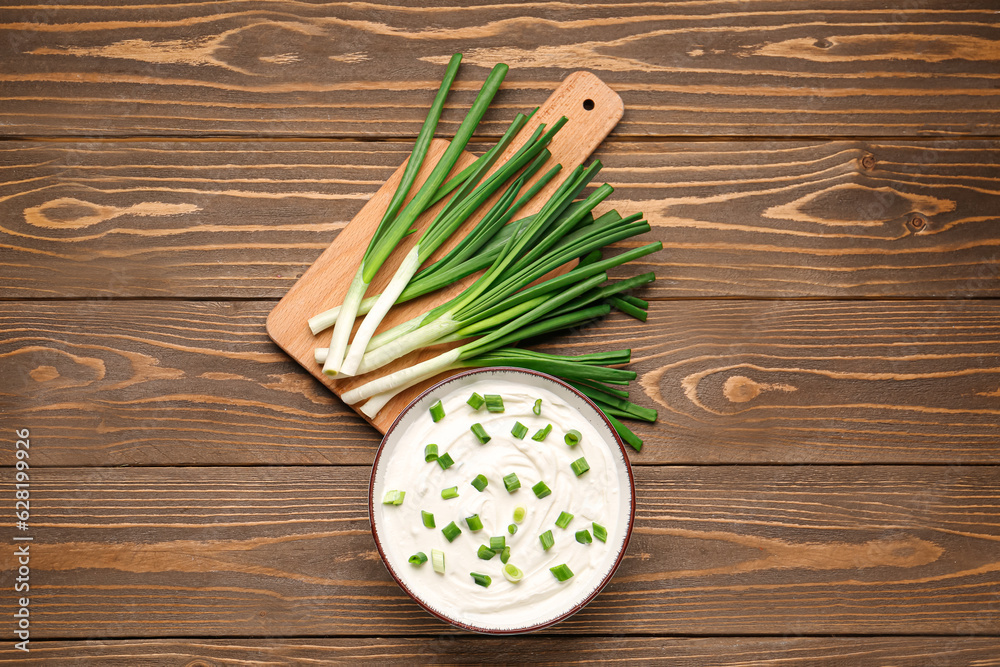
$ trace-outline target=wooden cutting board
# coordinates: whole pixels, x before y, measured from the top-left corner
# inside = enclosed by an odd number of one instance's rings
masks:
[[[369,242],[401,179],[405,162],[375,194],[270,313],[266,326],[269,336],[284,350],[337,395],[372,379],[437,355],[447,347],[418,351],[371,373],[355,378],[334,379],[324,375],[314,360],[314,348],[328,346],[332,328],[313,336],[306,321],[314,315],[341,303]],[[623,115],[624,108],[620,97],[593,74],[581,71],[571,74],[553,93],[495,164],[500,165],[521,146],[541,122],[549,125],[564,115],[569,120],[549,145],[552,156],[536,177],[557,163],[563,166],[558,175],[518,213],[517,218],[537,212],[549,196],[575,167],[585,161],[611,131]],[[456,295],[476,278],[475,274],[445,290],[423,296],[394,307],[379,328],[380,332],[416,316]],[[407,236],[384,265],[369,288],[367,296],[380,293],[404,256],[443,205],[444,200],[417,220],[418,233]],[[405,390],[386,405],[370,423],[383,434],[407,404],[429,386],[450,374],[445,372],[438,377]],[[411,192],[416,192],[448,145],[445,139],[434,139]],[[492,206],[495,197],[482,206],[431,260],[441,257],[473,228],[481,215]],[[474,160],[475,156],[466,151],[455,166],[455,174]],[[602,182],[599,175],[594,184]]]

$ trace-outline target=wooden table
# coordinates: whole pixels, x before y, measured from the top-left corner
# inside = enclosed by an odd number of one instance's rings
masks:
[[[70,0],[56,5],[10,3],[0,11],[0,283],[4,509],[0,661],[80,660],[102,665],[339,662],[668,662],[692,665],[997,664],[1000,632],[1000,177],[998,131],[1000,21],[995,0],[916,0],[891,6],[851,0],[804,3],[758,2],[459,3],[260,2],[119,4]],[[488,639],[453,630],[419,608],[390,580],[374,549],[364,501],[378,434],[270,343],[263,328],[267,313],[406,155],[449,53],[466,53],[461,81],[441,125],[450,134],[490,64],[502,59],[513,68],[480,134],[487,140],[517,111],[536,106],[573,69],[593,70],[623,96],[627,115],[599,152],[620,212],[644,211],[666,249],[630,271],[656,270],[647,324],[619,315],[541,346],[549,350],[592,350],[628,343],[641,381],[634,400],[661,411],[658,425],[637,427],[646,447],[632,458],[639,495],[636,528],[625,562],[608,588],[582,612],[548,631],[522,638]],[[27,532],[14,528],[16,430],[30,429],[30,520]],[[30,654],[13,646],[19,595],[30,596]],[[15,595],[17,548],[30,545],[30,592]]]

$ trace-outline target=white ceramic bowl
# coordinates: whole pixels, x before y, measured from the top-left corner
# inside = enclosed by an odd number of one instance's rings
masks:
[[[427,390],[406,407],[387,432],[376,455],[369,488],[369,511],[374,541],[389,573],[405,592],[430,613],[458,627],[487,634],[512,634],[530,632],[558,623],[583,608],[607,585],[623,558],[633,527],[635,508],[634,482],[624,445],[607,420],[588,398],[557,378],[529,370],[510,368],[488,368],[468,371],[449,378]],[[567,582],[570,586],[547,599],[530,601],[511,611],[469,611],[437,598],[437,588],[448,585],[442,575],[433,573],[429,561],[419,576],[407,561],[408,556],[419,550],[431,555],[429,548],[407,543],[406,529],[416,523],[414,530],[427,531],[420,523],[419,504],[430,500],[418,501],[415,489],[403,500],[409,514],[405,525],[385,526],[401,520],[381,513],[397,508],[381,505],[385,491],[415,483],[415,473],[400,483],[399,466],[437,466],[433,463],[426,464],[414,455],[414,445],[421,451],[425,443],[415,443],[412,437],[419,420],[425,421],[430,405],[442,397],[468,388],[485,378],[491,383],[514,382],[528,391],[545,389],[564,403],[563,409],[575,411],[599,437],[597,442],[588,444],[592,456],[599,453],[605,462],[604,478],[617,485],[612,507],[606,512],[617,512],[606,543],[574,544],[574,530],[590,527],[582,519],[565,531],[552,525],[558,544],[587,551],[586,573]],[[519,532],[513,537],[523,541],[512,547],[512,564],[516,549],[541,549],[536,535]],[[393,486],[386,485],[388,470],[397,451],[407,450],[406,460],[396,464]],[[518,503],[527,505],[530,513],[536,500],[531,488],[521,488]],[[474,548],[475,541],[482,542],[483,538],[469,533],[463,523],[466,534],[459,537],[461,548]],[[535,445],[571,451],[553,432],[553,439]],[[412,534],[432,536],[440,542],[437,533],[449,519],[447,515],[439,518],[434,532]],[[501,438],[482,447],[512,447],[518,444]],[[476,466],[474,462],[462,475],[453,475],[449,480],[475,477]],[[487,417],[485,407],[474,416],[469,407],[465,419],[470,422]],[[468,502],[475,500],[476,492],[465,480],[460,492],[469,495]],[[503,489],[501,480],[492,480],[493,484]],[[473,448],[465,451],[467,456],[475,455]],[[564,451],[549,451],[564,457]],[[528,586],[526,577],[518,586]],[[545,571],[544,578],[555,579]],[[594,447],[605,448],[597,453]],[[435,486],[432,495],[439,495]]]

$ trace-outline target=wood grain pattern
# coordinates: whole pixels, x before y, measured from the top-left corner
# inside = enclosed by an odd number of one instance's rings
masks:
[[[804,7],[773,0],[751,3],[711,2],[452,3],[253,2],[144,4],[125,7],[116,2],[78,1],[5,7],[0,30],[3,70],[0,74],[0,131],[7,135],[267,135],[381,137],[415,136],[422,118],[423,101],[437,86],[444,61],[454,51],[466,52],[469,65],[461,74],[462,91],[449,106],[442,132],[451,133],[486,69],[502,59],[515,68],[484,131],[499,134],[504,111],[540,104],[568,70],[591,69],[622,94],[629,112],[618,131],[623,136],[731,135],[820,136],[997,134],[998,27],[993,0],[933,0],[878,7],[859,0],[817,3]]]
[[[662,633],[689,635],[754,634],[793,635],[809,633],[997,635],[999,631],[997,542],[1000,538],[1000,471],[995,467],[742,466],[738,467],[646,467],[637,469],[637,524],[623,565],[611,583],[589,606],[548,633],[620,635]],[[372,544],[365,503],[369,473],[365,467],[116,469],[36,469],[32,478],[32,637],[37,638],[349,635],[443,634],[452,631],[410,601],[390,579]],[[12,549],[0,554],[5,579],[11,578]],[[9,618],[11,601],[5,598],[2,608]]]
[[[646,214],[654,230],[634,242],[662,241],[666,249],[614,274],[653,270],[659,278],[647,293],[652,298],[729,297],[976,297],[1000,295],[1000,198],[1000,143],[992,141],[943,141],[927,144],[893,141],[720,143],[716,142],[608,142],[594,155],[606,164],[599,176],[617,188],[602,207]],[[15,298],[160,296],[210,298],[282,297],[407,155],[409,143],[303,142],[119,142],[65,143],[9,142],[0,147],[0,293]]]
[[[809,667],[880,667],[889,664],[900,667],[946,667],[950,665],[974,665],[978,667],[997,667],[1000,645],[995,637],[863,637],[841,638],[798,637],[737,637],[682,639],[665,637],[589,637],[583,642],[580,638],[555,636],[498,638],[443,635],[432,638],[354,638],[187,640],[154,639],[142,640],[33,641],[30,659],[7,647],[0,648],[0,664],[29,665],[45,661],[71,661],[75,664],[115,667],[143,667],[168,664],[184,664],[193,667],[229,663],[281,665],[308,663],[411,665],[416,663],[453,664],[486,663],[556,665],[574,665],[591,661],[603,664],[670,664],[679,667],[741,667],[754,666]]]
[[[342,304],[369,245],[403,176],[405,164],[400,166],[276,305],[266,320],[266,330],[277,345],[338,396],[375,378],[385,376],[440,354],[441,350],[415,352],[408,362],[392,362],[362,378],[325,376],[315,362],[315,347],[329,347],[333,330],[314,335],[306,324],[310,317]],[[489,177],[522,148],[538,127],[551,127],[562,118],[569,119],[546,148],[551,154],[543,169],[525,184],[525,189],[539,182],[543,174],[558,164],[563,168],[517,213],[517,218],[537,213],[577,167],[589,162],[589,158],[622,116],[622,100],[594,75],[578,71],[567,78],[529,120],[484,177]],[[421,315],[459,295],[476,280],[471,275],[449,287],[393,307],[376,331],[380,333]],[[402,260],[417,244],[422,234],[446,205],[443,201],[420,216],[412,226],[417,232],[401,242],[368,287],[367,295],[378,295],[385,289]],[[402,391],[371,420],[360,412],[361,405],[351,406],[380,432],[385,433],[406,405],[435,383],[454,373],[445,373]],[[470,216],[427,262],[437,261],[468,235],[503,194],[502,187]],[[445,140],[433,140],[411,191],[416,193],[449,145]],[[474,161],[474,155],[465,151],[452,171],[458,172]],[[457,342],[443,347],[457,348]],[[560,270],[568,270],[569,262]]]
[[[1000,305],[994,301],[886,301],[864,302],[685,301],[653,303],[645,325],[617,313],[599,323],[538,345],[539,349],[579,352],[633,346],[633,367],[640,375],[632,399],[660,411],[658,424],[634,423],[647,445],[632,463],[995,463],[1000,453]],[[35,466],[348,464],[371,465],[379,435],[268,340],[262,328],[271,302],[113,302],[0,302],[0,366],[6,379],[0,398],[1,412],[12,428],[30,427],[40,443],[31,460]]]

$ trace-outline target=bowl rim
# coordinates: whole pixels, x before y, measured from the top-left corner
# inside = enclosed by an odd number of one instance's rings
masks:
[[[397,585],[419,606],[437,618],[456,627],[476,633],[491,635],[509,635],[524,634],[550,627],[567,619],[585,607],[608,585],[624,559],[633,532],[636,509],[635,483],[630,461],[625,444],[608,419],[592,400],[560,378],[538,371],[516,367],[492,366],[467,370],[450,376],[436,383],[422,392],[403,408],[384,435],[373,459],[368,490],[368,503],[370,530],[383,565]],[[624,540],[613,564],[594,590],[573,607],[551,619],[522,628],[506,629],[485,628],[450,618],[427,605],[404,584],[390,565],[376,530],[375,517],[374,486],[379,463],[389,437],[407,412],[427,395],[445,384],[467,376],[498,371],[512,372],[537,376],[555,383],[580,398],[594,410],[607,427],[621,451],[629,484],[629,513]]]

